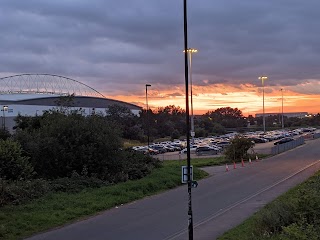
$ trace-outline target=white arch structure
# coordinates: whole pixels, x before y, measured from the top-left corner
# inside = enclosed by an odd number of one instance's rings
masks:
[[[0,94],[26,93],[33,94],[51,94],[63,96],[74,94],[76,96],[81,96],[100,97],[105,98],[105,96],[96,90],[87,85],[73,79],[57,75],[49,74],[19,74],[0,78]]]

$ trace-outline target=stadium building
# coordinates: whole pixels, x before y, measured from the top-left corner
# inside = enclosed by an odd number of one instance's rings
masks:
[[[79,109],[86,115],[97,113],[105,114],[105,113],[109,106],[115,104],[129,108],[133,114],[138,115],[141,110],[139,106],[132,104],[107,98],[96,90],[78,81],[62,76],[47,74],[23,74],[0,78],[0,97],[1,119],[2,127],[12,131],[12,129],[15,125],[14,119],[19,114],[23,116],[31,116],[42,115],[43,111],[52,109],[58,106],[62,96],[67,96],[74,95],[72,103],[72,109]]]

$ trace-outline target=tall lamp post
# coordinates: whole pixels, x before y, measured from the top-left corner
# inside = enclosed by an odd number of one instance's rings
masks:
[[[4,131],[6,127],[5,126],[5,111],[9,110],[8,109],[8,106],[3,106],[1,111],[3,111],[3,129]]]
[[[183,0],[183,14],[184,36],[184,74],[185,78],[186,110],[186,119],[187,151],[187,173],[188,195],[188,230],[189,240],[193,240],[193,223],[192,202],[192,190],[191,192],[192,184],[191,167],[190,146],[190,138],[189,134],[190,130],[189,107],[189,99],[188,78],[188,52],[187,54],[188,46],[188,36],[187,15],[187,0]]]
[[[191,136],[192,138],[191,143],[194,144],[195,131],[194,126],[194,120],[193,105],[193,101],[192,84],[192,54],[198,52],[198,50],[193,48],[189,48],[187,49],[188,57],[189,71],[190,89],[190,95],[191,113]]]
[[[147,84],[145,85],[146,89],[146,102],[147,118],[147,136],[148,148],[148,152],[149,150],[150,141],[149,126],[149,114],[148,99],[148,87],[151,87],[151,84]]]
[[[281,120],[282,125],[282,129],[284,129],[284,117],[283,104],[283,90],[281,87],[282,101],[282,122]]]
[[[266,76],[260,76],[259,79],[260,80],[262,81],[262,85],[263,97],[263,130],[265,134],[266,130],[265,115],[264,100],[264,81],[268,79],[268,77]]]

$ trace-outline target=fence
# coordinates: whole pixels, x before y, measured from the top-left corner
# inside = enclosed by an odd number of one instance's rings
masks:
[[[314,133],[313,135],[313,139],[315,139],[320,138],[320,133]]]
[[[294,140],[290,142],[285,143],[276,145],[271,149],[271,153],[274,155],[281,153],[288,150],[292,149],[305,143],[304,138],[302,137],[299,138]]]

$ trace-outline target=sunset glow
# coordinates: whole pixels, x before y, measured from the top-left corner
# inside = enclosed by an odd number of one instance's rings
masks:
[[[193,105],[195,114],[203,114],[209,111],[213,111],[222,107],[228,107],[237,108],[241,110],[245,116],[252,115],[262,112],[262,91],[261,87],[254,86],[250,84],[242,84],[238,86],[215,84],[216,85],[198,86],[193,86]],[[265,111],[266,113],[270,112],[281,113],[282,97],[280,89],[283,88],[283,94],[284,112],[306,112],[315,114],[320,112],[320,94],[312,94],[312,89],[319,86],[318,82],[314,84],[304,84],[300,86],[289,87],[265,86]],[[166,90],[159,90],[155,87],[150,87],[148,90],[148,97],[149,107],[154,110],[160,107],[171,105],[179,106],[185,109],[185,95],[183,86],[177,86]],[[136,104],[142,107],[145,107],[145,93],[142,95],[137,95],[125,96],[123,95],[111,96],[115,99]],[[305,92],[309,89],[310,94],[303,94],[293,90],[304,88]]]

